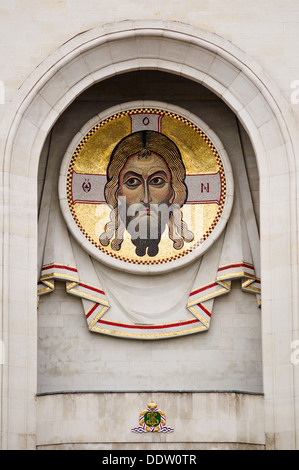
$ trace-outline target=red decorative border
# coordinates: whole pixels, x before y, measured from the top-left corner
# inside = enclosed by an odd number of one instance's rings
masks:
[[[204,291],[219,285],[215,282],[213,283],[198,289],[190,293],[189,296],[190,297]]]
[[[150,330],[159,329],[172,328],[184,326],[191,324],[198,323],[200,323],[198,319],[190,320],[183,322],[179,322],[170,324],[154,325],[149,326],[147,325],[140,325],[128,324],[118,323],[110,321],[100,319],[97,323],[122,328],[136,329],[145,330]]]

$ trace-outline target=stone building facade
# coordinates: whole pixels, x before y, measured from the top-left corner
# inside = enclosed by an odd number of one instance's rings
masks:
[[[125,2],[50,0],[45,2],[1,0],[0,5],[2,70],[1,83],[1,263],[2,294],[1,311],[1,449],[298,449],[299,326],[298,297],[298,159],[299,93],[298,38],[299,8],[295,0],[252,2],[187,1],[183,2]],[[234,271],[225,279],[230,281],[226,294],[214,299],[210,325],[201,333],[148,338],[119,334],[95,334],[87,324],[83,308],[92,297],[71,294],[71,277],[58,270],[55,275],[42,278],[41,271],[48,263],[61,262],[68,268],[68,221],[61,214],[63,163],[90,129],[108,117],[132,109],[161,109],[197,123],[230,161],[234,183],[234,201],[225,234],[225,259],[246,264],[249,260],[256,273],[248,278],[261,284],[260,296],[248,294],[247,273]],[[111,297],[117,297],[110,310],[116,317],[133,305],[129,298],[136,296],[136,310],[145,308],[137,295],[156,295],[155,313],[178,295],[178,302],[187,301],[197,273],[192,263],[168,273],[160,272],[158,282],[133,273],[99,265],[93,260]],[[152,401],[167,414],[167,423],[174,432],[133,433],[140,414]],[[71,241],[79,272],[90,274],[85,242]],[[209,255],[215,253],[220,237],[202,257],[203,275],[212,271]],[[51,292],[40,296],[37,309],[36,283],[42,279]],[[135,322],[129,328],[139,328],[141,323]]]

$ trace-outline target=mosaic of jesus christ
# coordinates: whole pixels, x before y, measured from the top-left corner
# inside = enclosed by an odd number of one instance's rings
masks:
[[[180,152],[176,144],[162,133],[147,130],[136,132],[127,136],[119,142],[113,150],[107,170],[107,182],[105,186],[105,200],[111,209],[110,220],[105,226],[104,231],[99,237],[100,243],[104,246],[111,245],[111,249],[119,252],[124,239],[125,229],[130,234],[132,242],[135,246],[136,255],[141,257],[147,255],[154,258],[158,253],[162,234],[168,225],[168,236],[172,240],[174,249],[181,250],[186,242],[193,242],[194,236],[185,223],[181,209],[187,200],[188,190],[185,183],[186,171]]]

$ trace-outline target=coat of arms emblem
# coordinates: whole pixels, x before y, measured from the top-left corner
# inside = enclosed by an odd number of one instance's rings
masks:
[[[174,429],[166,426],[166,416],[164,412],[158,409],[157,403],[151,402],[145,410],[140,413],[139,420],[139,425],[131,430],[136,433],[151,432],[161,432],[166,433],[173,432]]]

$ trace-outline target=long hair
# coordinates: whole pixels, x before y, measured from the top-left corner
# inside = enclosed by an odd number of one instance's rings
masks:
[[[173,208],[169,218],[169,237],[173,242],[174,249],[181,249],[184,245],[184,241],[191,242],[194,238],[193,233],[188,229],[186,224],[183,220],[183,215],[180,209],[186,202],[188,194],[188,190],[185,182],[186,172],[179,149],[174,142],[163,134],[153,131],[140,131],[129,135],[120,141],[113,150],[107,170],[107,181],[104,192],[106,201],[111,208],[110,221],[105,225],[104,232],[99,236],[100,242],[103,246],[108,246],[111,240],[111,248],[116,251],[120,249],[123,241],[125,226],[119,215],[118,206],[119,178],[120,173],[129,158],[133,155],[137,155],[141,158],[151,153],[157,154],[163,158],[169,169],[171,174],[171,179],[172,195],[169,201]]]

